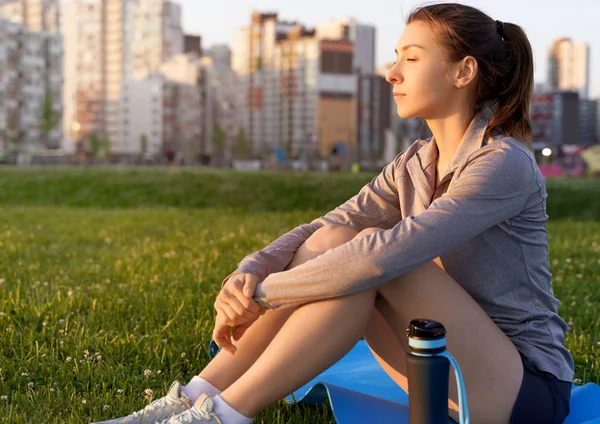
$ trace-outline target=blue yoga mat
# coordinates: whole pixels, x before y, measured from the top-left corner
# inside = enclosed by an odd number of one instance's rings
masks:
[[[361,339],[346,356],[307,384],[286,397],[286,401],[293,403],[299,402],[317,406],[329,399],[337,424],[353,424],[357,422],[368,422],[372,424],[401,424],[408,423],[408,395],[385,372],[377,362],[365,342]],[[571,403],[571,413],[563,424],[600,424],[600,386],[589,383],[582,386],[573,385]],[[211,341],[210,350],[211,357],[217,354],[218,347]]]

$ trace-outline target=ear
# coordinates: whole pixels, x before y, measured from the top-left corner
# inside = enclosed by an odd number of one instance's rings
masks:
[[[471,56],[467,56],[461,60],[457,63],[455,68],[456,72],[455,83],[455,87],[460,88],[465,87],[475,80],[478,72],[478,64],[475,58]]]

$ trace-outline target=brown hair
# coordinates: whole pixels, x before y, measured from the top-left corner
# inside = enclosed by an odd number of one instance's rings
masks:
[[[486,132],[486,138],[498,131],[527,143],[531,147],[532,128],[530,114],[530,103],[533,92],[533,76],[534,68],[532,48],[523,29],[518,25],[496,21],[481,11],[473,7],[456,3],[441,3],[417,8],[409,16],[407,24],[416,21],[426,22],[430,24],[438,42],[445,53],[448,61],[458,61],[467,56],[473,56],[478,63],[479,75],[475,89],[476,95],[476,106],[478,110],[488,105],[493,108],[494,114]]]

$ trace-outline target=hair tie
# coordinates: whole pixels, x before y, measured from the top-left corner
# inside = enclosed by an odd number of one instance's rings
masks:
[[[497,32],[503,40],[505,38],[504,35],[504,24],[502,21],[498,20],[496,20],[496,30]]]

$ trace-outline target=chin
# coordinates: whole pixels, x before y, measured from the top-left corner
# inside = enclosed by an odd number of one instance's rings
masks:
[[[406,119],[413,118],[417,118],[423,116],[416,110],[412,110],[408,108],[398,106],[397,109],[397,115],[401,118]]]

